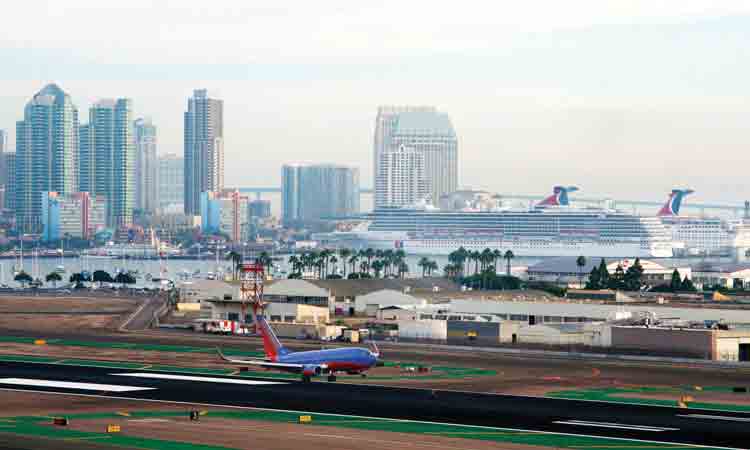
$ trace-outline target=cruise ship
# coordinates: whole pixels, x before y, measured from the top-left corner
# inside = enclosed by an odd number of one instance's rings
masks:
[[[679,256],[736,256],[737,249],[747,249],[750,245],[750,223],[743,219],[733,220],[727,220],[717,217],[695,217],[679,215],[683,200],[695,191],[688,189],[675,189],[670,192],[667,200],[663,207],[658,211],[658,216],[670,232],[675,243],[675,254]]]
[[[362,227],[345,232],[323,233],[312,236],[324,247],[342,248],[402,249],[409,255],[447,255],[460,247],[480,251],[486,248],[512,251],[517,257],[569,256],[606,257],[673,257],[673,242],[671,233],[658,217],[642,217],[609,208],[581,208],[570,206],[567,195],[577,188],[556,186],[552,195],[528,210],[518,210],[495,207],[487,209],[465,208],[454,210],[439,209],[425,204],[411,207],[376,209]]]

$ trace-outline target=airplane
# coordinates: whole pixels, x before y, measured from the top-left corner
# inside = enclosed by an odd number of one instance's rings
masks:
[[[310,351],[292,352],[283,346],[262,313],[262,305],[253,305],[256,328],[262,336],[266,360],[251,359],[245,360],[228,358],[217,348],[219,355],[224,361],[234,364],[241,364],[259,366],[265,368],[300,374],[303,382],[311,382],[311,377],[326,374],[328,382],[336,382],[336,372],[354,375],[359,374],[366,377],[365,372],[374,366],[378,365],[380,353],[376,345],[372,342],[372,350],[365,348],[339,348]]]

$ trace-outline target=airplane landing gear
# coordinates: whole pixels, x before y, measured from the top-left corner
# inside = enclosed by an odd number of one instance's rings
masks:
[[[302,378],[302,382],[307,383],[311,382],[311,376],[309,375],[303,375]]]
[[[330,382],[335,382],[337,378],[335,374],[329,374],[327,378],[327,381]]]
[[[361,373],[361,377],[363,378],[367,378],[367,374],[365,373]]]

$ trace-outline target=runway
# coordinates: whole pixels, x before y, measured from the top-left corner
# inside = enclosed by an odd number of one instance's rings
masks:
[[[747,448],[750,441],[750,414],[694,409],[685,409],[623,404],[447,391],[318,382],[308,384],[268,378],[207,376],[192,373],[160,372],[16,362],[1,362],[0,367],[0,388],[170,402],[178,402],[219,406],[262,408],[446,423],[520,430],[641,440],[650,442],[675,443],[733,448]]]

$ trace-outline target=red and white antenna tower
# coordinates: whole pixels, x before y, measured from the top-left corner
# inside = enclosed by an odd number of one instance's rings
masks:
[[[264,270],[264,266],[257,262],[243,264],[241,268],[241,284],[240,289],[241,311],[241,319],[242,323],[246,322],[246,316],[248,303],[252,305],[254,315],[263,309],[263,286],[265,277]]]

